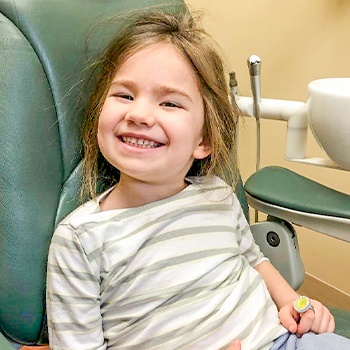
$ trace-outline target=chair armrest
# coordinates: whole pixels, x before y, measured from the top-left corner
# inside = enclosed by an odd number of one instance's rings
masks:
[[[245,184],[245,189],[247,194],[248,202],[253,208],[279,218],[346,241],[350,243],[350,196],[327,187],[282,167],[266,167],[253,174]]]

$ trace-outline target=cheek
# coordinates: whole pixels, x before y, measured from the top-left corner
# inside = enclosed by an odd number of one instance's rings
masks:
[[[109,131],[107,130],[112,130],[114,126],[114,118],[111,118],[110,113],[108,113],[108,109],[104,108],[103,108],[98,119],[97,126],[97,135],[102,134],[105,132]]]
[[[97,124],[97,132],[96,134],[97,142],[101,150],[104,149],[106,144],[108,140],[108,134],[109,134],[108,130],[110,130],[108,120],[105,119],[100,117]]]
[[[100,114],[98,124],[99,129],[103,131],[108,130],[114,130],[117,125],[125,119],[125,116],[128,110],[126,106],[122,104],[118,103],[114,100],[110,98],[111,99],[107,99],[102,108]]]

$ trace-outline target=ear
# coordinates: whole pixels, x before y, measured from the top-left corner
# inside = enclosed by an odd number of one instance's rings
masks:
[[[196,159],[203,159],[207,157],[207,156],[211,154],[211,147],[208,141],[210,141],[203,138],[196,148],[193,153],[193,157]]]

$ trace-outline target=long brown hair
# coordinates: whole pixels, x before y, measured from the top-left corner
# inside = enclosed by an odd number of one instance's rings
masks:
[[[228,74],[214,42],[199,24],[199,18],[187,12],[172,14],[153,10],[131,15],[127,20],[127,24],[109,44],[98,64],[98,69],[100,73],[95,90],[91,97],[83,130],[84,170],[84,177],[82,193],[85,197],[90,196],[94,198],[99,191],[98,184],[102,184],[103,189],[119,181],[119,171],[111,166],[100,153],[97,140],[98,119],[110,85],[116,73],[122,64],[132,55],[150,45],[162,42],[171,43],[191,65],[198,80],[198,85],[205,105],[205,117],[203,133],[211,148],[211,153],[207,158],[200,160],[195,160],[188,175],[217,175],[234,187],[237,179],[236,134],[236,127],[238,115],[238,109],[236,105],[231,103],[229,87],[227,82]]]

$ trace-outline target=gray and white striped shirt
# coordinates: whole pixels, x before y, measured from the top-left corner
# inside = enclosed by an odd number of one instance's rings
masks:
[[[131,350],[150,349],[154,350],[175,349],[193,350],[198,349],[215,350],[227,347],[235,337],[242,341],[242,349],[269,349],[274,339],[287,331],[280,325],[277,310],[261,277],[253,267],[265,259],[254,241],[238,200],[229,187],[218,178],[190,178],[191,185],[174,196],[136,208],[100,211],[98,201],[90,201],[76,210],[60,223],[53,237],[49,253],[47,291],[47,305],[50,345],[52,350],[115,349]]]

